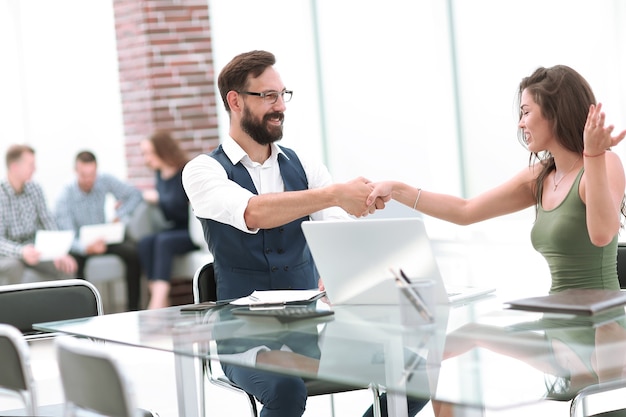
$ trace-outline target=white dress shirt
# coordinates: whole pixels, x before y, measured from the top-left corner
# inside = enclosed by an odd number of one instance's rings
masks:
[[[259,229],[249,229],[245,222],[244,215],[249,199],[255,195],[235,182],[228,179],[226,171],[218,161],[208,155],[204,154],[196,157],[189,162],[183,170],[183,185],[188,196],[196,216],[213,220],[233,226],[242,231],[255,234]],[[262,164],[252,161],[245,152],[232,138],[227,138],[222,145],[225,153],[233,164],[242,163],[249,173],[259,194],[272,193],[285,191],[278,162],[278,154],[282,152],[286,156],[276,144],[271,144],[271,156]],[[326,167],[322,164],[309,161],[298,155],[307,177],[309,189],[325,187],[332,184],[332,179]],[[310,214],[310,219],[315,220],[338,219],[349,219],[349,215],[342,209],[338,207],[333,207]]]
[[[235,182],[228,179],[226,171],[218,161],[204,153],[192,159],[185,167],[182,174],[183,185],[188,196],[196,216],[228,224],[247,233],[257,233],[259,229],[249,229],[245,222],[244,215],[249,199],[255,195]],[[259,194],[279,192],[285,191],[278,161],[278,154],[284,152],[275,144],[271,144],[271,156],[262,164],[252,161],[245,152],[230,136],[222,145],[226,155],[233,164],[242,163],[249,173]],[[323,164],[313,163],[298,155],[304,169],[307,178],[309,189],[325,187],[333,183],[327,168]],[[351,217],[340,207],[332,207],[310,214],[311,220],[346,219]],[[237,359],[240,364],[254,365],[258,352],[270,350],[265,346],[259,346],[242,353],[229,355],[219,355]],[[286,345],[279,350],[291,351]]]

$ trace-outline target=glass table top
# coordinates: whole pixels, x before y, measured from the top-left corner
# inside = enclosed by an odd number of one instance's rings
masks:
[[[330,316],[284,323],[272,318],[234,316],[233,308],[248,308],[227,306],[200,312],[183,312],[180,306],[163,309],[121,313],[59,322],[42,323],[35,326],[40,330],[59,332],[134,346],[162,350],[185,356],[218,359],[222,362],[363,387],[376,384],[391,392],[401,392],[411,396],[428,397],[455,404],[500,409],[534,403],[546,399],[569,399],[580,388],[597,382],[621,378],[626,350],[623,309],[608,316],[595,318],[523,312],[504,308],[501,299],[490,298],[461,306],[437,306],[434,324],[420,324],[415,311],[402,306],[334,306]],[[271,355],[258,356],[255,364],[243,362],[239,354],[254,346],[265,346],[273,351]],[[318,300],[320,308],[330,308]]]

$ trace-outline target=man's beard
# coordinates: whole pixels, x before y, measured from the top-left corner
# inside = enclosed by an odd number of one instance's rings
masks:
[[[247,108],[244,108],[243,115],[241,122],[241,126],[242,130],[258,143],[262,145],[267,145],[282,139],[283,133],[282,123],[280,126],[268,126],[267,123],[271,118],[278,118],[281,122],[284,120],[284,113],[280,112],[275,112],[264,115],[261,121],[257,122],[253,116]]]

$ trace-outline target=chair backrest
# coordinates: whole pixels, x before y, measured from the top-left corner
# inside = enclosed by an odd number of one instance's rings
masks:
[[[216,284],[214,273],[213,263],[208,263],[196,269],[193,279],[193,289],[194,303],[197,303],[209,301],[217,301]]]
[[[50,281],[0,286],[0,323],[10,324],[15,327],[28,339],[50,335],[39,333],[33,330],[32,325],[36,323],[55,321],[94,316],[103,314],[102,301],[99,292],[93,284],[81,279],[62,280]]]
[[[103,345],[97,344],[84,340],[73,338],[56,338],[57,357],[62,384],[68,410],[74,412],[76,408],[114,417],[133,417],[137,410],[135,403],[135,395],[130,382],[125,375],[121,366],[106,349]]]
[[[32,415],[36,415],[37,405],[34,379],[32,375],[30,364],[30,356],[28,344],[18,329],[13,326],[6,324],[0,324],[0,356],[1,360],[0,373],[0,390],[5,390],[16,394],[20,396],[26,407],[28,414]]]
[[[626,289],[626,243],[618,243],[617,263],[618,277],[621,289]]]

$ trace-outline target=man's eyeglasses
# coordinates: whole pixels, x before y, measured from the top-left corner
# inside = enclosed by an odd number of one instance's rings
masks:
[[[294,92],[290,90],[284,90],[280,92],[276,91],[258,92],[241,91],[240,94],[242,94],[261,97],[266,103],[271,104],[275,104],[278,99],[280,95],[285,103],[290,101]]]

